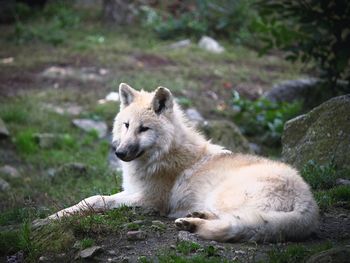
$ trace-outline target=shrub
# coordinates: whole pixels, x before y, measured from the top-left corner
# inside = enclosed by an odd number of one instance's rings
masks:
[[[337,173],[335,165],[331,163],[326,165],[318,165],[315,161],[311,160],[304,167],[301,172],[302,176],[310,185],[313,189],[327,189],[331,188],[335,185],[337,177]]]
[[[190,36],[199,37],[205,34],[210,35],[223,36],[232,39],[239,40],[246,37],[249,33],[248,28],[254,16],[255,12],[251,7],[252,0],[245,1],[241,0],[222,0],[218,1],[208,0],[198,0],[188,4],[187,8],[183,8],[179,14],[175,15],[168,13],[161,12],[145,5],[142,9],[144,13],[146,24],[154,30],[160,38],[167,39],[182,36]]]
[[[302,62],[314,61],[321,72],[321,77],[327,80],[330,87],[336,87],[338,80],[347,80],[346,89],[350,89],[350,33],[349,29],[350,19],[350,2],[345,0],[308,0],[302,1],[274,0],[268,1],[258,0],[257,5],[262,19],[256,21],[256,28],[259,29],[261,38],[266,44],[263,53],[272,48],[279,48],[288,52],[287,59],[294,61],[300,58]]]
[[[264,142],[270,144],[270,145],[279,144],[283,129],[284,123],[288,120],[298,115],[301,110],[301,103],[297,102],[292,103],[280,102],[272,102],[263,98],[260,98],[254,102],[240,97],[238,92],[234,91],[233,96],[233,109],[238,113],[233,116],[234,122],[239,126],[243,133],[249,136],[262,135]]]

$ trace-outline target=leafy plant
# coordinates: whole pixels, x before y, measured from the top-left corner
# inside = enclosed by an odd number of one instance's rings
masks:
[[[79,15],[73,10],[72,5],[64,1],[58,1],[46,5],[43,11],[39,12],[34,12],[34,15],[32,19],[35,23],[30,26],[27,22],[23,22],[22,15],[23,11],[20,11],[24,8],[19,9],[20,15],[16,15],[16,20],[14,36],[15,41],[20,44],[25,43],[29,41],[40,41],[56,45],[63,43],[67,37],[66,30],[76,27],[79,23],[80,19]]]
[[[145,17],[146,24],[154,30],[160,38],[167,39],[181,36],[190,36],[199,37],[205,34],[210,35],[214,35],[227,37],[231,39],[237,39],[242,38],[248,34],[248,28],[253,18],[255,13],[251,6],[252,1],[234,0],[236,1],[226,0],[215,1],[211,0],[197,0],[190,4],[176,16],[169,13],[161,12],[145,5],[142,9]]]
[[[312,188],[317,190],[322,189],[328,189],[334,186],[335,186],[336,181],[337,177],[337,173],[335,165],[331,163],[326,165],[318,165],[315,161],[311,160],[304,166],[304,167],[301,172],[302,175],[305,180],[309,183]]]
[[[277,0],[267,1],[257,0],[257,7],[262,18],[255,26],[260,28],[261,38],[266,44],[263,53],[272,48],[278,48],[288,52],[287,59],[294,61],[300,58],[302,62],[314,61],[321,72],[321,77],[325,78],[328,82],[330,87],[334,88],[338,84],[338,80],[347,80],[347,89],[350,90],[350,33],[349,29],[350,19],[350,2],[345,0],[309,0],[299,1]]]
[[[234,122],[240,127],[243,133],[249,136],[259,135],[263,135],[264,142],[270,144],[279,144],[284,125],[286,121],[298,115],[301,110],[301,103],[297,102],[292,103],[278,102],[272,102],[263,98],[253,101],[247,99],[241,98],[238,92],[234,91],[233,94],[233,109],[238,113],[233,116]]]

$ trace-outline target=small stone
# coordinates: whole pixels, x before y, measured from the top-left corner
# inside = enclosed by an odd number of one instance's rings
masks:
[[[39,262],[49,262],[49,258],[45,256],[40,256],[39,258]]]
[[[199,113],[197,109],[193,108],[190,108],[185,111],[185,112],[189,120],[194,122],[199,123],[203,122],[205,120],[201,114]]]
[[[102,248],[103,247],[97,246],[93,246],[91,247],[83,250],[79,253],[79,257],[84,259],[87,258],[93,257],[95,255],[99,252],[101,252]]]
[[[11,188],[9,183],[3,179],[1,177],[0,180],[0,190],[2,191],[6,191],[10,189]]]
[[[145,240],[146,238],[146,233],[143,231],[140,230],[136,231],[128,231],[127,234],[127,239],[131,241],[136,241]]]
[[[20,175],[17,169],[9,165],[5,165],[0,168],[0,174],[1,174],[7,177],[12,178],[20,178]]]
[[[346,214],[340,214],[339,213],[338,218],[346,218],[349,216]]]
[[[89,119],[74,119],[73,122],[74,125],[83,130],[87,132],[96,131],[98,135],[99,138],[102,138],[106,136],[107,132],[107,125],[105,122],[101,121],[97,121]]]
[[[198,240],[197,236],[195,234],[185,231],[179,231],[177,238],[177,240],[178,242],[185,241],[197,242]]]
[[[162,222],[158,220],[153,220],[152,222],[152,226],[151,224],[152,229],[153,229],[157,231],[164,231],[166,229],[166,225]]]
[[[262,150],[261,152],[261,148],[258,144],[254,143],[249,143],[249,146],[252,152],[259,155],[260,153],[261,155]]]
[[[5,124],[1,118],[0,119],[0,138],[6,138],[10,136],[9,132]]]
[[[80,115],[83,110],[83,109],[81,106],[73,104],[66,104],[62,106],[58,106],[48,103],[46,103],[42,105],[42,108],[56,113],[60,115],[65,115],[65,114],[69,115],[74,116]]]
[[[33,135],[34,139],[39,146],[44,149],[52,148],[62,140],[63,140],[64,136],[65,135],[59,135],[48,133],[37,133]]]
[[[241,250],[237,250],[236,249],[235,254],[240,255],[244,255],[247,253],[245,251]]]
[[[225,50],[216,40],[207,36],[203,36],[200,40],[198,44],[199,47],[210,52],[219,54],[220,53],[224,52]]]
[[[74,176],[76,177],[86,175],[88,171],[88,167],[85,164],[77,162],[72,162],[74,163],[68,163],[63,165],[57,169],[58,170],[54,172],[54,177],[56,177],[58,175],[65,175]]]
[[[110,92],[105,98],[106,101],[113,101],[118,102],[119,100],[119,93],[117,92]]]
[[[183,48],[187,47],[191,45],[191,40],[189,39],[183,39],[185,40],[181,40],[171,44],[169,46],[170,49],[176,49]]]
[[[346,179],[345,179],[340,178],[336,179],[336,185],[350,185],[350,180]]]

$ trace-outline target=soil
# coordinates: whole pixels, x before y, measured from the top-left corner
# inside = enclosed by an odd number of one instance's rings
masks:
[[[157,255],[176,251],[176,244],[180,241],[185,240],[194,242],[199,244],[204,248],[210,246],[215,247],[215,252],[214,257],[231,260],[235,259],[241,262],[257,262],[261,260],[264,262],[268,259],[268,254],[272,249],[281,251],[286,247],[293,244],[300,244],[306,246],[313,246],[327,242],[331,243],[335,246],[345,246],[350,244],[350,217],[349,210],[340,207],[321,215],[319,231],[307,240],[300,242],[290,242],[274,244],[238,243],[222,243],[200,239],[194,234],[179,232],[174,225],[173,220],[157,215],[145,215],[141,209],[137,212],[145,216],[144,224],[141,228],[146,232],[147,236],[145,240],[137,241],[131,241],[127,239],[127,230],[124,230],[117,234],[112,234],[99,237],[95,245],[103,247],[101,252],[89,259],[89,262],[138,262],[139,258],[144,256],[153,262]],[[59,262],[63,260],[70,261],[76,259],[80,251],[76,249],[72,249],[66,253],[57,255],[42,255],[46,260],[43,262]],[[156,231],[150,227],[152,220],[159,220],[165,224],[165,231]],[[197,255],[195,251],[191,256]]]

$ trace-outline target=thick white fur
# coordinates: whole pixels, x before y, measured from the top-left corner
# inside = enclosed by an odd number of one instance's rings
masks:
[[[128,162],[122,162],[123,174],[123,192],[110,196],[93,196],[82,201],[49,217],[53,219],[74,213],[90,210],[99,212],[125,205],[154,207],[164,214],[176,219],[175,224],[180,229],[196,232],[201,238],[223,241],[251,240],[258,241],[277,241],[287,239],[302,239],[308,236],[317,228],[318,218],[318,209],[308,186],[300,176],[296,170],[286,164],[250,155],[234,154],[208,141],[192,127],[167,89],[161,87],[154,93],[137,92],[125,84],[121,84],[120,89],[122,103],[120,112],[116,117],[113,132],[113,138],[119,148],[127,147],[128,144],[137,142],[145,153],[138,158]],[[141,133],[137,130],[140,124],[146,125],[151,129]],[[164,100],[162,112],[154,112],[161,104],[160,99]],[[130,123],[129,129],[125,128],[124,122]]]

